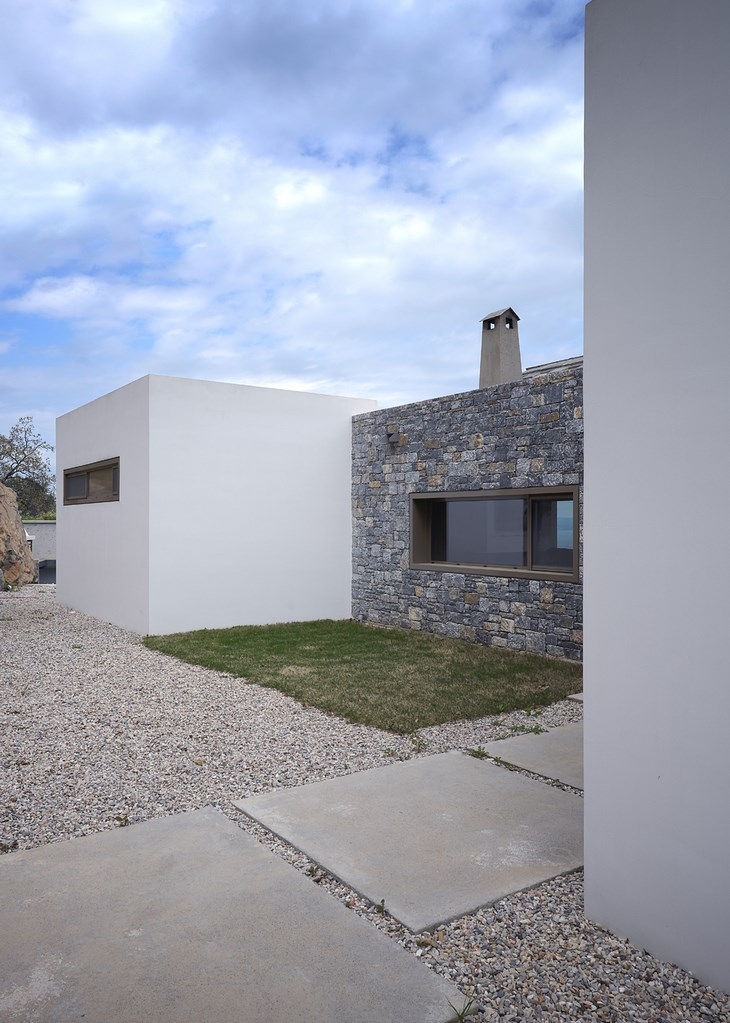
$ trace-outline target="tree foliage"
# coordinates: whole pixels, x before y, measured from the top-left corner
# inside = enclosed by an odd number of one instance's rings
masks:
[[[27,517],[38,516],[55,508],[54,484],[55,480],[46,453],[53,451],[53,447],[35,431],[32,416],[24,416],[12,427],[7,436],[0,434],[0,482],[16,492],[21,515]]]

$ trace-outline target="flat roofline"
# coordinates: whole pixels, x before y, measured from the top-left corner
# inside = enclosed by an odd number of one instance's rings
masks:
[[[559,369],[582,365],[583,361],[583,356],[581,355],[549,363],[528,367],[523,372],[523,377],[535,375]]]

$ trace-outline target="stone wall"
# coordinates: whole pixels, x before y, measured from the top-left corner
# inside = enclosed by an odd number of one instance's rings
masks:
[[[518,578],[409,568],[410,522],[409,494],[553,486],[580,486],[580,577],[582,581],[582,502],[583,468],[582,365],[572,364],[506,384],[356,416],[353,421],[353,617],[362,621],[427,631],[483,643],[578,660],[582,658],[582,582]]]
[[[25,538],[25,532],[18,508],[16,493],[0,483],[0,589],[13,586],[20,586],[37,580],[37,570],[30,549]]]

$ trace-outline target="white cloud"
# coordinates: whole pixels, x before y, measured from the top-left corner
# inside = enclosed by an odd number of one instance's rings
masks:
[[[39,278],[21,297],[5,302],[6,308],[12,311],[64,318],[82,318],[90,315],[104,303],[104,293],[108,290],[102,283],[92,278],[81,276],[66,279],[48,278]]]
[[[41,387],[46,402],[84,400],[144,372],[166,372],[370,394],[385,403],[469,386],[478,369],[479,316],[506,303],[518,308],[527,361],[537,362],[580,344],[581,44],[568,37],[581,0],[562,0],[550,8],[506,0],[419,0],[418,4],[380,0],[275,0],[248,3],[121,0],[12,0],[0,62],[0,187],[9,200],[0,207],[0,336],[20,339],[3,356],[17,360],[20,349],[55,360]]]
[[[74,7],[66,6],[66,12],[75,14],[75,25],[77,33],[96,38],[99,33],[120,33],[132,35],[136,41],[167,30],[172,22],[174,7],[173,3],[162,0],[124,0],[124,4],[115,0],[78,0]]]
[[[285,208],[318,202],[324,198],[327,190],[324,182],[309,176],[296,178],[284,181],[275,186],[273,192],[277,206]]]

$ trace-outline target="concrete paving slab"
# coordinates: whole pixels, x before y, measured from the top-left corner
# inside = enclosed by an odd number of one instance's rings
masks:
[[[465,1001],[457,990],[217,812],[206,809],[0,857],[0,1019],[5,1023],[50,1023],[85,1020],[94,1023],[291,1023],[444,1022],[454,1017],[448,1001],[461,1008]]]
[[[560,726],[537,735],[530,733],[490,742],[485,747],[490,756],[498,757],[504,762],[562,782],[583,790],[583,722],[579,721]]]
[[[385,899],[385,908],[415,933],[429,928],[582,865],[582,801],[579,797],[456,751],[399,763],[309,785],[256,796],[237,802],[236,806],[303,851],[330,872],[375,903]]]
[[[583,703],[583,694],[581,691],[580,693],[572,694],[567,697],[567,699],[582,703]]]

